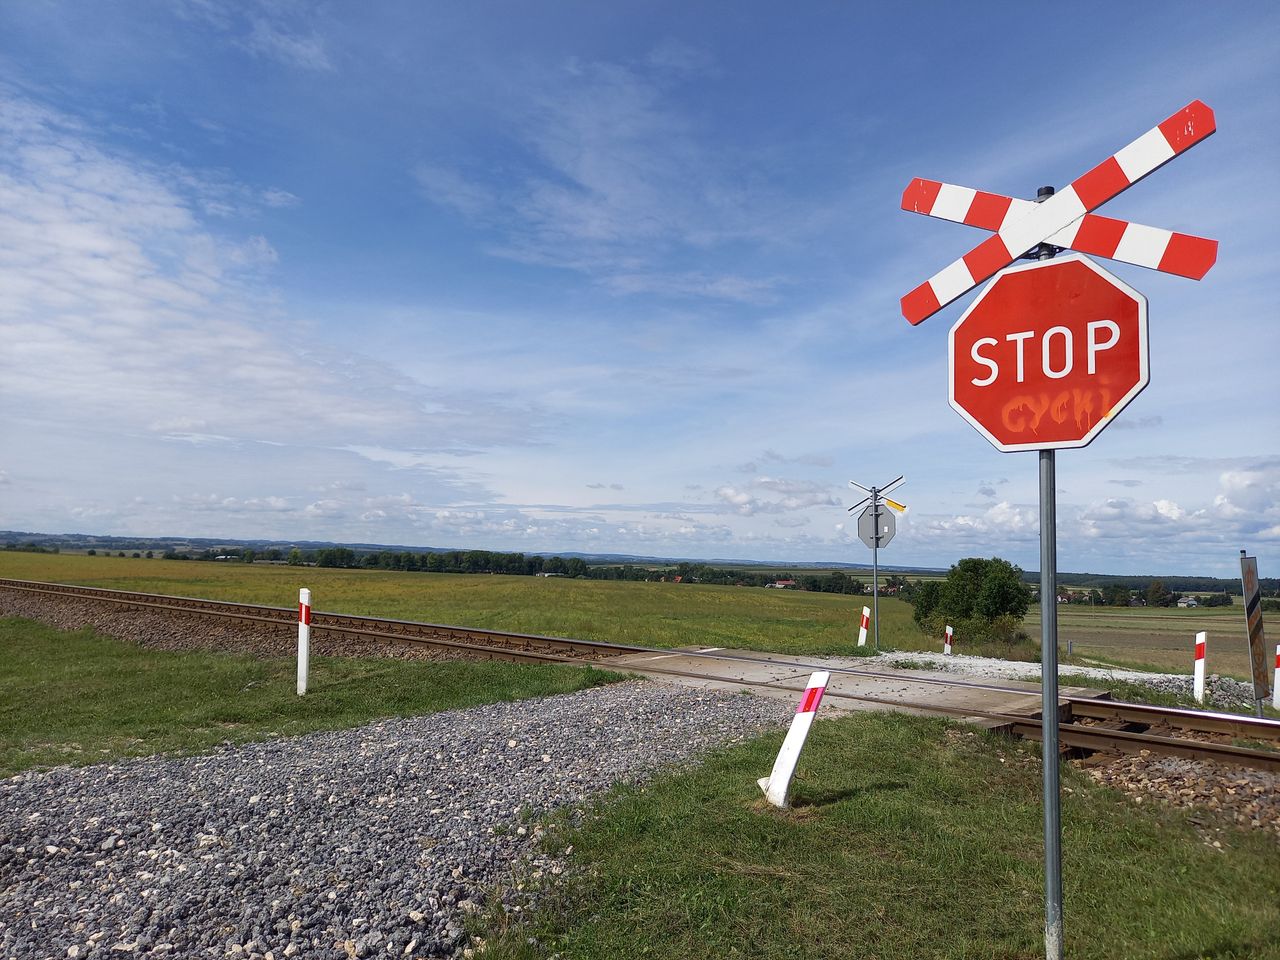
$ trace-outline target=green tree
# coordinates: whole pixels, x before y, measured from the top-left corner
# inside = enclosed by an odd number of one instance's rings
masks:
[[[951,567],[944,582],[927,581],[914,588],[909,598],[914,607],[913,618],[926,632],[937,633],[945,622],[956,627],[958,636],[972,638],[983,636],[1012,637],[1013,628],[1025,615],[1033,599],[1030,587],[1023,581],[1021,569],[1001,558],[966,558]]]
[[[1108,589],[1106,596],[1106,604],[1116,606],[1128,606],[1131,596],[1129,589],[1119,585],[1114,585]]]
[[[913,606],[913,618],[917,625],[922,626],[931,618],[938,607],[942,594],[942,584],[938,581],[919,581],[917,585],[911,592],[910,601]]]
[[[1146,593],[1146,598],[1148,606],[1159,606],[1164,607],[1171,606],[1175,601],[1172,594],[1167,590],[1162,580],[1154,580],[1148,587]]]

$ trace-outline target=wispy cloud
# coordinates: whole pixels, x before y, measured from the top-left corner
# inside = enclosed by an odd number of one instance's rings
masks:
[[[7,348],[0,353],[0,391],[10,426],[52,418],[72,422],[91,408],[100,429],[204,442],[210,438],[424,450],[474,450],[498,444],[530,442],[541,414],[525,403],[513,405],[494,393],[469,398],[411,379],[384,362],[317,345],[300,349],[303,328],[280,307],[269,281],[280,255],[264,236],[214,231],[203,208],[212,187],[196,171],[157,166],[100,147],[77,120],[0,89],[0,128],[9,146],[0,161],[0,314]]]
[[[513,171],[509,155],[500,182],[477,163],[464,175],[457,162],[423,161],[411,171],[426,198],[466,217],[498,237],[487,249],[499,257],[582,272],[618,295],[655,294],[666,298],[718,300],[760,305],[775,303],[785,275],[750,276],[734,271],[673,269],[687,253],[696,252],[704,258],[724,246],[745,241],[771,243],[784,234],[791,219],[787,203],[768,188],[765,162],[725,156],[705,141],[674,95],[683,81],[714,68],[704,51],[670,40],[657,46],[645,60],[631,63],[572,60],[556,71],[537,73],[516,89],[503,120],[524,161]]]
[[[334,68],[326,49],[325,41],[316,33],[295,33],[264,18],[253,18],[248,35],[241,41],[245,49],[258,56],[276,60],[288,66],[317,71],[328,71]]]

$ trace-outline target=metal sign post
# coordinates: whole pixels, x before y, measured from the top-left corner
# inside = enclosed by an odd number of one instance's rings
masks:
[[[873,610],[875,651],[879,653],[878,584],[878,549],[891,541],[896,532],[896,522],[893,514],[883,509],[886,504],[905,511],[905,506],[887,498],[884,494],[905,482],[905,478],[901,476],[883,487],[867,487],[850,480],[851,485],[868,493],[867,497],[848,509],[850,513],[866,503],[865,508],[859,517],[857,526],[860,539],[873,551]]]
[[[1058,637],[1056,582],[1056,449],[1040,449],[1039,454],[1040,482],[1040,558],[1042,641],[1042,752],[1045,867],[1045,919],[1044,934],[1046,959],[1059,960],[1063,955],[1063,921],[1061,879],[1061,835],[1057,643]],[[1051,244],[1042,242],[1036,249],[1035,259],[1051,260],[1059,250]],[[1042,202],[1054,194],[1053,186],[1043,186],[1038,191],[1037,202]],[[1142,354],[1145,361],[1145,337]]]
[[[1063,930],[1061,880],[1061,832],[1059,764],[1056,562],[1056,473],[1055,450],[1049,449],[1039,451],[1040,481],[1040,601],[1042,626],[1042,741],[1044,806],[1045,886],[1045,937],[1046,957],[1055,960],[1062,957]]]

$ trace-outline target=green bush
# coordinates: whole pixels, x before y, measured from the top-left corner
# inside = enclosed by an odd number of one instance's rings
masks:
[[[963,625],[966,636],[1005,643],[1016,643],[1020,632],[1017,627],[1031,604],[1031,590],[1023,580],[1021,569],[1001,558],[966,558],[951,567],[944,582],[924,582],[910,595],[915,623],[928,632],[941,636],[941,627],[949,622],[958,632]]]

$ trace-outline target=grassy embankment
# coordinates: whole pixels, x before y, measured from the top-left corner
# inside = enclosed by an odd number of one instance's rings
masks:
[[[806,654],[855,654],[858,614],[871,598],[694,584],[613,582],[501,576],[406,573],[0,552],[0,576],[259,603],[293,607],[300,586],[312,588],[317,609],[662,647],[705,645]],[[1194,633],[1210,631],[1209,671],[1242,678],[1249,677],[1241,607],[1182,610],[1060,606],[1060,643],[1073,642],[1074,662],[1145,666],[1189,672]],[[890,649],[939,651],[941,640],[923,635],[912,622],[910,607],[897,599],[881,598],[881,645]],[[997,645],[972,645],[959,637],[959,652],[1035,657],[1032,643],[1012,652]],[[1033,639],[1039,635],[1038,611],[1033,608],[1024,626]]]
[[[352,727],[380,717],[412,715],[572,691],[619,678],[602,671],[525,664],[460,662],[441,663],[314,657],[307,696],[297,697],[294,660],[216,653],[147,650],[88,630],[65,632],[17,618],[0,618],[0,776],[61,763],[81,764],[161,752],[197,752],[227,741],[241,742],[320,730]]]
[[[754,779],[769,770],[782,735],[770,735],[718,755],[697,770],[666,775],[647,787],[622,789],[579,827],[561,825],[552,831],[552,850],[572,849],[570,881],[556,884],[525,926],[508,928],[499,910],[489,914],[478,932],[490,939],[484,956],[496,960],[722,957],[769,958],[1032,958],[1043,955],[1041,776],[1036,748],[926,719],[863,715],[816,724],[802,760],[790,813],[763,807]],[[1280,958],[1280,848],[1273,838],[1231,830],[1212,834],[1222,847],[1209,845],[1183,813],[1133,804],[1069,767],[1064,770],[1064,908],[1067,955],[1097,958]]]

